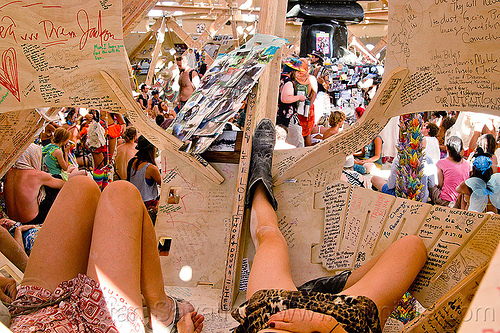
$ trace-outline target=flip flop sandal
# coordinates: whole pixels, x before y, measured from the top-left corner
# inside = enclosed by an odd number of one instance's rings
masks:
[[[181,318],[180,312],[179,309],[179,303],[186,302],[184,299],[182,299],[167,295],[167,297],[173,300],[174,304],[174,319],[171,324],[166,327],[158,328],[153,328],[153,333],[178,333],[177,324]]]

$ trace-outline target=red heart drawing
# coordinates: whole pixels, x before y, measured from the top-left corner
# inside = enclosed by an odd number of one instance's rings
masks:
[[[17,57],[14,48],[9,48],[2,53],[0,72],[0,84],[2,85],[10,91],[16,99],[20,102],[19,83],[18,79],[17,64]]]

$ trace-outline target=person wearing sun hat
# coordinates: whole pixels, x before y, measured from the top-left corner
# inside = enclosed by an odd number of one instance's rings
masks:
[[[310,63],[313,67],[314,71],[310,74],[317,76],[316,70],[322,67],[324,62],[324,56],[322,52],[320,51],[314,51],[309,54],[308,53],[309,60],[310,58]]]
[[[299,59],[294,58],[285,60],[283,71],[281,74],[279,90],[278,108],[277,115],[276,124],[288,128],[291,119],[294,114],[296,114],[298,101],[305,101],[306,97],[304,96],[300,96],[296,94],[294,82],[295,74],[302,66],[302,63]]]
[[[296,89],[298,94],[303,94],[306,98],[303,104],[300,101],[297,110],[298,117],[302,131],[302,135],[304,139],[305,146],[309,146],[312,145],[311,132],[315,122],[314,109],[314,102],[316,98],[318,87],[317,82],[315,77],[309,74],[309,64],[307,59],[301,58],[301,68],[295,73]]]

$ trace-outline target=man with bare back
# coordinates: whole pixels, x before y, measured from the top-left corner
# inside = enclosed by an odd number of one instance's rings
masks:
[[[179,112],[192,94],[198,86],[200,82],[200,79],[197,72],[193,69],[188,66],[186,57],[182,56],[176,56],[176,62],[179,69],[179,76],[178,80],[179,88],[179,94],[178,98],[179,104],[178,108]]]
[[[26,224],[39,224],[43,223],[48,212],[57,195],[58,191],[65,183],[62,179],[54,178],[49,174],[40,170],[42,157],[41,148],[35,144],[31,144],[28,148],[15,163],[13,167],[6,173],[4,185],[4,193],[7,212],[8,216],[13,220]],[[41,193],[42,187],[44,190],[42,200]]]

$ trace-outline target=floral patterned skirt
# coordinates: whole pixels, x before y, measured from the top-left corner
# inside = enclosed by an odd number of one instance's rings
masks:
[[[15,301],[8,307],[12,317],[10,330],[14,332],[77,332],[81,333],[86,332],[119,332],[119,327],[127,327],[126,331],[133,332],[145,332],[141,314],[116,293],[108,289],[101,289],[98,283],[84,274],[80,274],[75,278],[61,283],[54,292],[36,286],[20,285]]]

